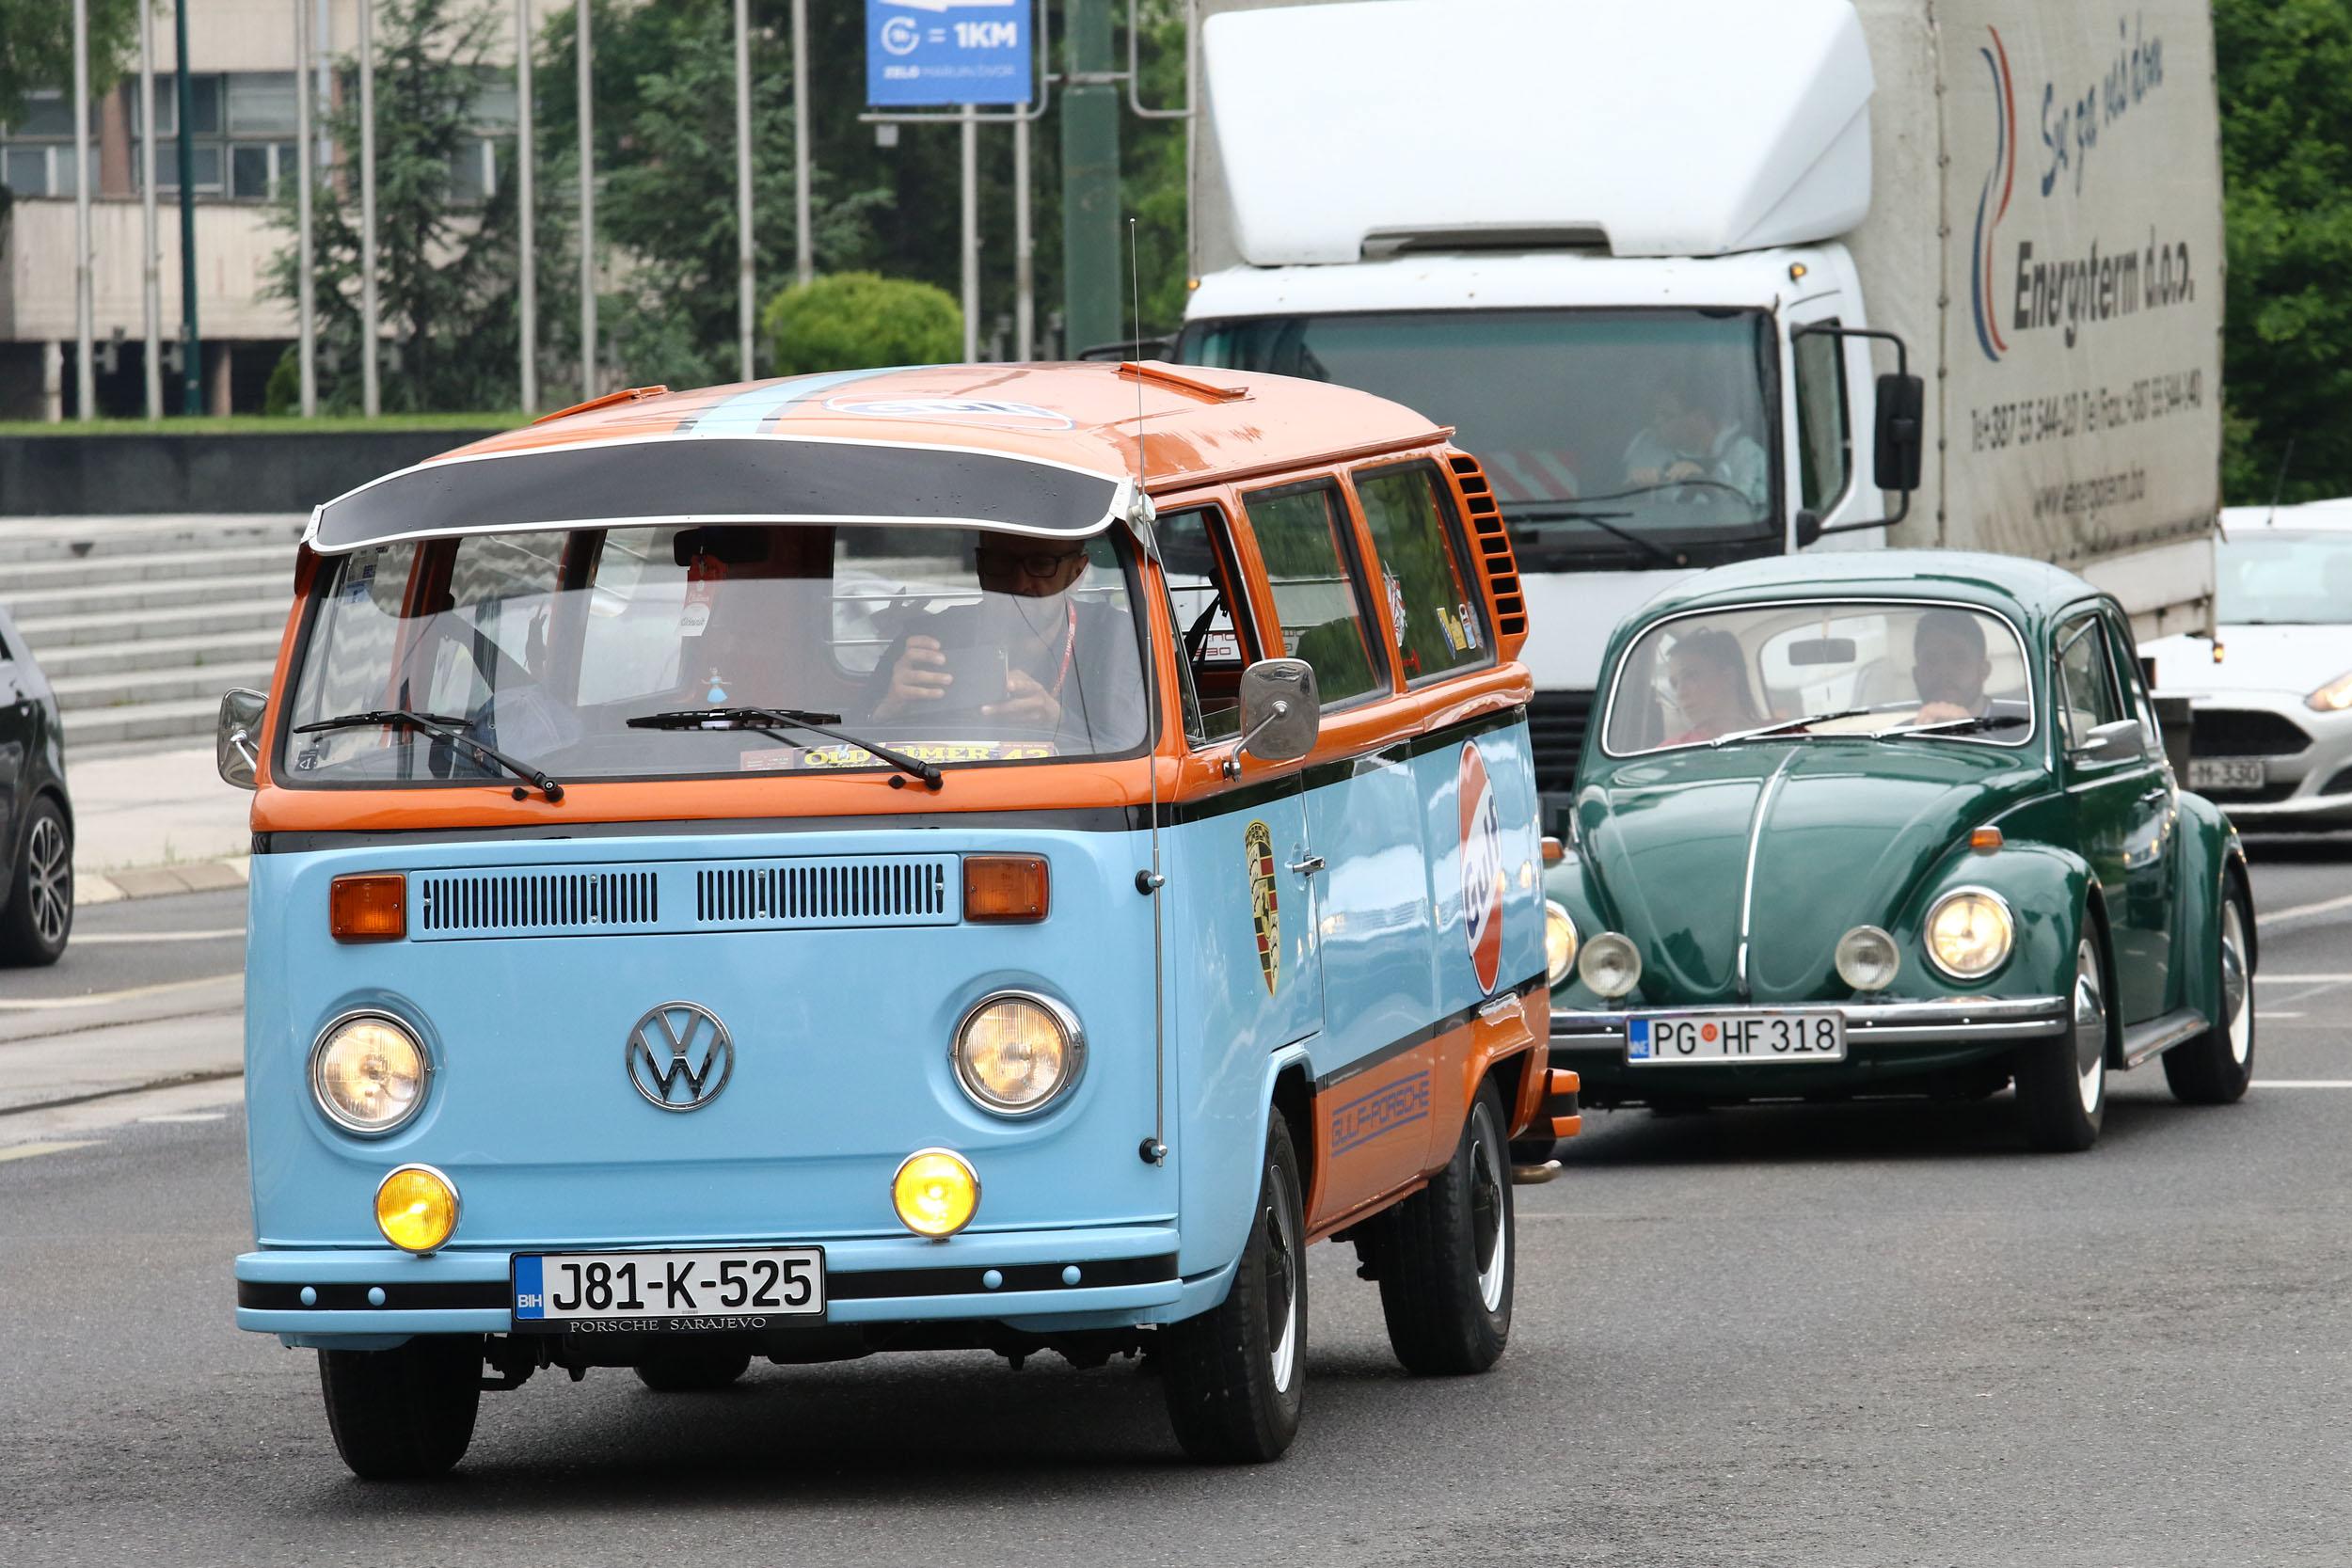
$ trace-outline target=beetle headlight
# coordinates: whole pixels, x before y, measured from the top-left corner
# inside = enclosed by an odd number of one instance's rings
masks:
[[[1850,930],[1837,943],[1835,955],[1836,969],[1845,982],[1858,991],[1879,991],[1890,985],[1899,970],[1900,953],[1891,935],[1877,927],[1862,926]]]
[[[410,1121],[422,1105],[431,1068],[422,1044],[406,1025],[386,1013],[360,1012],[342,1016],[329,1025],[313,1047],[310,1064],[311,1090],[322,1112],[341,1128],[361,1135],[381,1136]]]
[[[1588,987],[1603,998],[1614,1000],[1632,991],[1638,984],[1643,970],[1639,951],[1629,938],[1614,932],[1603,932],[1585,943],[1575,963],[1580,976]]]
[[[1985,889],[1968,888],[1947,894],[1931,908],[1926,926],[1926,952],[1933,965],[1954,980],[1972,981],[1987,976],[2005,963],[2014,941],[2014,922],[2009,905],[1996,895]]]
[[[1042,1108],[1075,1080],[1083,1061],[1084,1040],[1074,1015],[1059,1003],[1027,992],[1003,992],[984,998],[967,1013],[957,1029],[952,1055],[958,1081],[968,1096],[984,1109],[1002,1115],[1025,1115]]]
[[[1579,935],[1573,920],[1564,907],[1556,901],[1546,900],[1545,937],[1549,984],[1556,986],[1566,977],[1577,956],[1579,944]]]

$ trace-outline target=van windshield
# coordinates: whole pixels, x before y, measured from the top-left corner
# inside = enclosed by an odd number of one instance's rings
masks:
[[[1683,564],[1704,566],[1779,552],[1777,447],[1769,419],[1772,334],[1762,311],[1591,309],[1355,313],[1235,318],[1188,325],[1177,356],[1194,364],[1290,374],[1370,390],[1459,429],[1458,442],[1480,459],[1503,508],[1522,571],[1566,572]]]
[[[564,781],[881,768],[858,746],[790,727],[651,728],[629,721],[692,709],[761,707],[838,718],[834,727],[940,767],[1132,753],[1144,744],[1149,708],[1135,601],[1135,562],[1124,536],[1038,537],[941,528],[724,525],[483,533],[362,549],[326,561],[306,620],[277,779],[301,785],[509,782],[496,766],[408,723],[386,722],[304,732],[301,726],[389,708],[420,714]]]

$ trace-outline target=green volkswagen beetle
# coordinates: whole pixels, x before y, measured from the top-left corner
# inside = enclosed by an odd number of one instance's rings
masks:
[[[1744,563],[1702,574],[1647,606],[1614,633],[1581,766],[1567,842],[1549,869],[1553,1066],[1579,1073],[1584,1104],[1670,1106],[1891,1094],[1980,1097],[2013,1082],[2027,1140],[2040,1149],[2087,1148],[2102,1127],[2108,1074],[2160,1058],[2174,1095],[2201,1104],[2236,1101],[2252,1075],[2255,925],[2243,850],[2219,809],[2175,784],[2121,607],[2080,578],[2033,562],[1943,551],[1872,551]]]

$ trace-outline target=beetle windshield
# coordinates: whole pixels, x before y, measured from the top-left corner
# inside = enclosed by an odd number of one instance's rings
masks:
[[[2033,734],[2033,709],[2025,647],[2010,622],[1989,612],[1951,604],[1816,602],[1781,604],[1676,616],[1647,628],[1627,651],[1613,686],[1603,742],[1612,755],[1787,736],[1859,736],[2018,746]]]
[[[1134,561],[1125,537],[1050,538],[904,526],[654,526],[465,535],[362,549],[324,562],[307,618],[278,779],[290,784],[485,782],[505,774],[414,725],[384,722],[298,734],[304,724],[389,708],[418,712],[564,781],[878,768],[875,757],[852,744],[791,727],[648,728],[629,721],[691,709],[759,707],[836,719],[848,734],[940,766],[1127,753],[1144,742],[1148,707],[1134,600]]]

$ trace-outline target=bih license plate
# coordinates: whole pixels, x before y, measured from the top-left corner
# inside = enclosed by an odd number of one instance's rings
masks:
[[[517,1255],[512,1261],[513,1324],[516,1331],[561,1331],[577,1324],[592,1324],[600,1332],[687,1332],[763,1327],[777,1317],[821,1316],[827,1307],[824,1253],[817,1246],[683,1251]]]
[[[1846,1058],[1845,1020],[1836,1012],[1757,1010],[1722,1013],[1630,1018],[1628,1024],[1628,1060],[1636,1065],[1804,1062],[1840,1061]]]
[[[2228,788],[2250,789],[2263,787],[2266,783],[2266,763],[2261,759],[2191,759],[2189,770],[2191,789]]]

